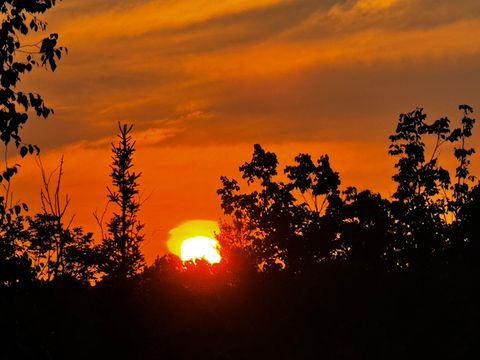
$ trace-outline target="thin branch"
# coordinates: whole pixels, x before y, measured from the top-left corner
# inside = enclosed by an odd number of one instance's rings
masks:
[[[107,201],[107,202],[102,213],[100,217],[99,217],[96,209],[93,215],[99,227],[101,232],[102,240],[104,240],[106,239],[106,235],[104,229],[104,219],[107,213],[109,205],[111,202],[112,201]]]

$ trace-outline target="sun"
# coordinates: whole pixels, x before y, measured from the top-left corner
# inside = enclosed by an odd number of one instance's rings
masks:
[[[182,242],[181,249],[181,260],[184,261],[199,259],[204,259],[210,263],[218,263],[221,261],[221,257],[218,251],[218,242],[211,238],[203,236],[196,236],[187,239]]]
[[[173,228],[169,232],[169,237],[167,243],[168,248],[172,253],[177,255],[184,261],[199,259],[204,259],[210,263],[219,263],[221,260],[218,241],[213,238],[219,231],[218,223],[211,220],[197,220],[184,221]]]

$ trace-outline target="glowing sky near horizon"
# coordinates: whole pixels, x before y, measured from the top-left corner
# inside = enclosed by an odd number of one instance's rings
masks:
[[[432,118],[445,115],[458,119],[457,105],[465,102],[480,110],[478,87],[480,80],[480,3],[476,0],[445,1],[431,0],[313,0],[293,1],[271,0],[133,0],[63,0],[48,14],[49,32],[59,32],[61,43],[69,48],[69,55],[63,58],[55,74],[39,71],[22,81],[21,87],[41,93],[49,105],[55,108],[55,115],[47,121],[32,119],[26,128],[25,139],[41,146],[44,165],[53,170],[62,154],[65,158],[64,189],[72,199],[70,212],[76,214],[75,224],[97,232],[92,212],[105,204],[110,160],[109,143],[115,135],[118,120],[134,123],[138,147],[135,157],[136,167],[144,173],[140,183],[150,199],[144,204],[141,216],[146,225],[146,239],[143,249],[149,262],[157,255],[167,252],[168,232],[178,224],[189,219],[219,220],[221,213],[216,193],[219,175],[237,176],[237,167],[250,158],[254,143],[260,142],[266,149],[278,152],[282,164],[290,163],[298,152],[309,152],[316,157],[328,152],[335,170],[340,172],[342,184],[369,187],[388,195],[392,192],[392,160],[387,156],[388,136],[393,130],[399,114],[421,105]],[[38,207],[40,176],[33,159],[21,160],[22,169],[14,184],[15,195]]]

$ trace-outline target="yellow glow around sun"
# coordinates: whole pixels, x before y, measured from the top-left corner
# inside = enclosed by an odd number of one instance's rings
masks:
[[[219,233],[219,228],[217,222],[209,220],[190,220],[182,223],[169,231],[169,238],[167,242],[167,246],[170,251],[180,257],[183,261],[203,258],[204,259],[211,263],[218,263],[221,259],[218,249],[218,242],[214,239],[215,233]]]
[[[219,263],[221,259],[220,255],[217,250],[218,244],[216,240],[203,236],[197,236],[190,238],[183,241],[181,247],[181,260],[184,261],[199,259],[204,259],[210,263]]]

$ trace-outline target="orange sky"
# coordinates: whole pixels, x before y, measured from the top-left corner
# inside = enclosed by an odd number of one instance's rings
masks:
[[[55,115],[46,121],[31,119],[25,130],[25,139],[39,145],[47,168],[53,169],[63,153],[65,157],[64,191],[72,198],[71,212],[76,214],[75,224],[91,231],[98,230],[91,212],[104,207],[110,160],[110,141],[115,134],[117,120],[134,123],[139,146],[134,162],[143,173],[141,185],[150,198],[143,206],[142,217],[147,224],[144,250],[148,261],[165,252],[168,229],[188,219],[218,219],[221,215],[216,191],[220,175],[237,176],[238,166],[250,158],[254,143],[259,142],[267,149],[278,152],[282,164],[290,162],[297,153],[329,154],[334,168],[341,172],[342,184],[373,188],[387,195],[391,193],[392,160],[386,156],[389,135],[394,128],[398,114],[422,105],[433,118],[444,115],[456,117],[458,104],[467,103],[479,109],[478,85],[480,81],[480,3],[476,0],[443,1],[433,0],[312,0],[292,1],[270,0],[128,0],[64,0],[48,14],[49,32],[59,32],[62,44],[69,48],[69,55],[62,60],[55,74],[40,70],[23,80],[21,88],[42,93],[47,103],[55,108]],[[40,177],[33,159],[24,159],[20,174],[14,181],[15,196],[37,207]]]

